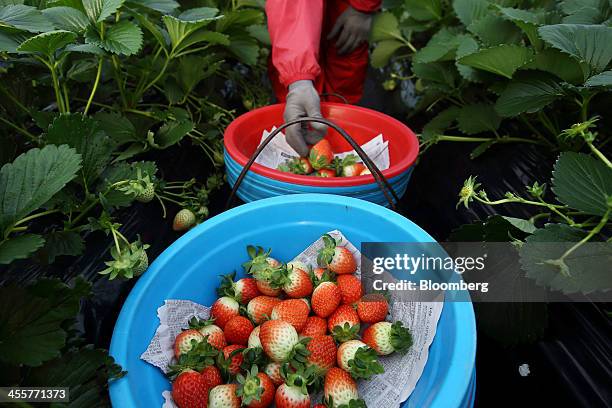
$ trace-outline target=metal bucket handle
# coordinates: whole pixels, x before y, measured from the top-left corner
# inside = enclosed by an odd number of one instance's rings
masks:
[[[395,211],[397,210],[395,203],[399,201],[399,198],[391,185],[383,174],[348,133],[336,124],[324,118],[306,117],[302,117],[285,123],[270,133],[268,137],[261,143],[243,168],[236,181],[228,198],[226,205],[226,210],[231,207],[238,189],[247,173],[258,156],[274,137],[287,127],[308,122],[322,123],[336,130],[353,148],[371,173],[379,187],[385,196],[391,208]]]

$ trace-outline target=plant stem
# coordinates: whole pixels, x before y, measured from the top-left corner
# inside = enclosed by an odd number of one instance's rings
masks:
[[[437,141],[469,142],[485,142],[494,141],[497,143],[503,143],[518,142],[536,144],[543,144],[537,140],[530,139],[517,137],[513,137],[503,136],[499,138],[473,137],[469,137],[446,135],[441,135],[437,136]]]
[[[565,252],[557,261],[564,262],[565,258],[585,243],[589,241],[592,237],[601,231],[603,227],[607,224],[608,219],[612,209],[608,209],[603,216],[600,221],[582,240],[578,242]]]
[[[587,142],[587,144],[593,153],[601,160],[610,168],[612,168],[612,161],[611,163],[604,154],[591,143],[593,142]]]
[[[487,199],[482,199],[479,195],[474,195],[475,199],[480,202],[487,205],[497,205],[509,203],[520,203],[549,208],[549,209],[556,208],[566,208],[565,206],[539,202],[524,199],[519,197],[510,199],[511,198],[507,198],[494,201],[491,201]]]
[[[85,116],[87,116],[90,107],[92,103],[93,99],[98,87],[101,75],[102,69],[103,59],[99,57],[99,61],[96,76],[95,81],[88,100],[83,114]]]
[[[155,196],[156,198],[159,202],[162,208],[163,212],[163,218],[165,219],[167,214],[166,207],[163,201],[157,193],[155,193]]]
[[[48,64],[49,68],[51,72],[54,90],[54,91],[56,95],[56,99],[60,113],[66,113],[66,109],[62,96],[60,89],[59,79],[54,65]]]
[[[63,83],[62,84],[62,89],[64,98],[63,99],[65,104],[66,112],[69,113],[70,113],[71,108],[70,107],[70,99],[68,93],[68,89],[65,82]]]
[[[1,116],[0,117],[0,121],[1,121],[11,127],[31,140],[36,143],[39,143],[39,139],[31,133],[25,129],[15,124]]]
[[[69,223],[69,227],[71,227],[79,222],[90,210],[94,208],[97,203],[98,205],[98,200],[94,200],[86,207],[79,214],[76,218]]]
[[[59,212],[59,210],[57,209],[50,209],[52,210],[48,210],[25,217],[15,223],[14,226],[18,226],[19,225],[30,221],[37,218],[47,215]]]
[[[0,86],[0,91],[4,94],[17,106],[25,112],[29,114],[30,114],[30,112],[28,108],[27,108],[13,95],[1,85]]]
[[[163,75],[164,75],[170,61],[173,57],[172,52],[165,60],[161,70],[160,71],[153,80],[146,85],[142,90],[137,93],[138,99],[134,102],[136,102],[141,99],[142,95],[149,89],[159,81]]]

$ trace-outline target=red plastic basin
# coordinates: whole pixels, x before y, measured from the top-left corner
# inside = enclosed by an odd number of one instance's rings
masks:
[[[366,108],[339,103],[321,102],[322,115],[344,129],[360,146],[382,132],[384,140],[389,140],[390,167],[382,172],[388,180],[406,171],[414,164],[419,152],[419,142],[413,131],[401,122],[385,114]],[[224,135],[225,150],[240,165],[244,167],[260,143],[263,130],[270,130],[274,126],[280,126],[283,122],[284,104],[276,104],[251,111],[235,119],[227,128]],[[351,177],[323,178],[286,173],[254,163],[250,170],[258,174],[277,180],[296,184],[328,187],[355,186],[373,183],[372,175]],[[338,153],[353,149],[334,129],[329,129],[326,137],[330,142],[334,151]]]

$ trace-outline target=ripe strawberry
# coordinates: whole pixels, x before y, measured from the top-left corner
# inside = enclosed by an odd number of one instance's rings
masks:
[[[323,335],[327,334],[327,323],[326,319],[316,316],[309,316],[306,322],[306,324],[302,330],[299,334],[300,338],[307,337],[311,337]]]
[[[332,367],[327,373],[325,377],[324,388],[324,398],[333,404],[330,408],[347,405],[351,402],[349,401],[358,399],[358,392],[356,383],[350,375],[345,371],[336,367]]]
[[[291,324],[297,332],[300,332],[306,324],[308,317],[309,309],[305,302],[301,299],[287,299],[279,303],[272,309],[271,320],[282,320]]]
[[[337,358],[337,363],[339,367],[348,372],[354,379],[370,379],[372,375],[379,374],[384,372],[382,365],[378,362],[378,358],[375,351],[360,340],[350,340],[340,345],[338,349]]]
[[[275,306],[282,301],[278,298],[267,296],[258,296],[250,301],[247,306],[247,313],[250,319],[256,324],[260,324],[269,319],[270,319],[274,306]]]
[[[219,327],[213,324],[210,324],[199,329],[199,332],[205,337],[207,342],[212,346],[219,350],[223,349],[227,344],[227,342],[223,330]]]
[[[229,297],[225,296],[219,298],[213,303],[210,314],[216,323],[220,328],[224,329],[226,323],[233,317],[239,315],[239,305],[237,301]]]
[[[388,303],[385,297],[381,294],[368,294],[361,298],[357,305],[357,312],[361,321],[367,323],[376,323],[382,321],[384,321],[388,313]]]
[[[307,307],[310,314],[311,307],[310,300],[307,298],[300,298],[297,300],[301,300]]]
[[[278,362],[283,362],[288,359],[295,346],[299,344],[299,340],[297,332],[293,326],[289,323],[281,320],[271,320],[263,323],[260,330],[260,341],[265,352],[271,360]]]
[[[312,270],[314,279],[313,280],[318,281],[322,281],[331,280],[329,279],[324,279],[326,272],[329,276],[329,271],[325,268],[317,267]]]
[[[326,178],[337,177],[336,175],[336,171],[332,169],[326,169],[324,168],[319,170],[315,173],[316,178],[317,177],[321,177]]]
[[[254,327],[250,320],[245,317],[241,316],[234,316],[226,323],[224,331],[226,340],[231,344],[235,344],[242,345],[246,346],[248,342],[249,337]]]
[[[319,252],[317,259],[320,266],[324,266],[329,268],[329,270],[339,275],[342,274],[351,274],[355,272],[357,265],[354,257],[348,248],[339,246],[338,247],[335,239],[326,233],[323,237],[324,247]]]
[[[240,372],[242,363],[244,358],[242,352],[245,346],[232,344],[227,346],[222,350],[222,354],[219,354],[219,359],[218,364],[222,371],[223,371],[227,374],[234,375],[238,374]]]
[[[184,208],[179,211],[175,216],[173,221],[173,225],[172,227],[174,231],[184,231],[189,229],[196,224],[196,216],[191,210]]]
[[[328,329],[336,341],[343,342],[353,339],[357,336],[360,328],[360,321],[357,312],[349,305],[340,305],[328,319]]]
[[[267,408],[272,404],[275,394],[275,386],[269,376],[264,373],[258,372],[257,366],[254,365],[246,377],[239,375],[238,378],[239,386],[238,384],[237,394],[241,399],[243,406],[250,408]]]
[[[287,265],[287,267],[279,270],[272,274],[271,281],[273,287],[281,287],[287,295],[288,297],[295,298],[303,298],[311,295],[313,288],[312,282],[309,275],[306,271],[306,269],[295,265]]]
[[[412,345],[412,336],[408,328],[403,327],[402,322],[398,321],[394,323],[384,321],[373,324],[366,329],[363,334],[363,341],[369,346],[376,351],[378,355],[387,355],[396,352],[405,354]]]
[[[190,329],[195,329],[199,331],[205,338],[208,343],[212,346],[219,350],[226,346],[227,344],[223,330],[219,327],[213,324],[214,320],[201,320],[194,316],[189,322]]]
[[[201,371],[201,374],[204,379],[208,389],[210,390],[214,387],[223,383],[223,380],[219,369],[213,365],[204,367]]]
[[[322,139],[311,148],[309,156],[309,160],[312,166],[315,170],[319,170],[323,168],[328,167],[332,162],[334,158],[333,152],[330,144],[328,140]]]
[[[196,408],[207,407],[208,399],[209,388],[204,377],[195,371],[191,370],[186,370],[180,374],[172,384],[172,398],[179,408]]]
[[[276,408],[310,408],[310,397],[307,388],[307,379],[297,373],[293,373],[288,375],[286,382],[282,384],[277,388],[275,398],[275,404]]]
[[[313,292],[311,301],[313,312],[320,317],[326,318],[332,314],[337,308],[341,301],[341,293],[339,287],[333,282],[323,282],[317,286]]]
[[[256,326],[251,332],[249,336],[247,344],[248,348],[262,348],[261,342],[259,337],[260,327],[261,326]]]
[[[282,266],[280,262],[275,259],[270,257],[271,250],[266,251],[261,247],[256,247],[249,245],[247,248],[247,252],[250,258],[250,260],[242,264],[246,271],[246,272],[252,274],[256,281],[257,288],[262,294],[270,296],[278,296],[282,292],[280,288],[270,285],[270,278],[273,273]]]
[[[313,172],[313,168],[308,159],[306,158],[293,158],[280,165],[279,165],[277,169],[284,172],[288,172],[300,175],[307,175]]]
[[[342,176],[347,177],[359,176],[364,169],[366,169],[365,165],[362,163],[351,163],[353,164],[349,164],[342,167]]]
[[[322,336],[316,336],[311,338],[306,347],[310,353],[307,359],[307,364],[313,366],[317,374],[325,374],[329,369],[335,365],[337,349],[335,341],[331,336],[324,335]]]
[[[220,286],[217,290],[218,296],[227,296],[233,298],[242,304],[246,304],[255,297],[260,295],[260,291],[258,290],[256,280],[253,278],[242,278],[234,282],[235,272],[222,276],[222,282]]]
[[[279,386],[280,384],[284,383],[284,379],[281,374],[281,363],[275,362],[269,362],[265,367],[264,371],[270,378],[274,384],[275,386]]]
[[[215,387],[210,390],[209,397],[209,403],[208,408],[241,408],[241,402],[240,398],[236,395],[237,389],[237,384],[224,384]]]
[[[203,341],[204,337],[198,330],[192,329],[187,329],[178,334],[175,339],[174,346],[174,353],[177,360],[181,354],[186,353],[194,347],[198,343]]]
[[[337,284],[339,288],[342,295],[342,304],[352,304],[356,302],[361,298],[363,294],[363,290],[360,279],[354,275],[350,274],[346,274],[337,276]]]

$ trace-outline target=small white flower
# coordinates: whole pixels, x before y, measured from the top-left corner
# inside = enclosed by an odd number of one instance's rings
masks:
[[[530,373],[530,369],[528,364],[524,363],[525,364],[521,364],[518,368],[519,374],[524,377],[529,375]]]

